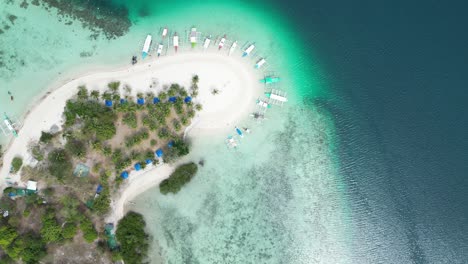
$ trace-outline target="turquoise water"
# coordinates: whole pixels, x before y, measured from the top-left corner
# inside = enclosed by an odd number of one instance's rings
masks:
[[[255,42],[258,54],[267,58],[270,68],[282,76],[281,88],[288,92],[289,102],[282,108],[275,108],[268,112],[268,119],[261,124],[253,124],[247,117],[243,124],[251,127],[253,133],[245,138],[238,150],[228,150],[224,145],[225,135],[193,142],[192,160],[204,159],[206,164],[193,181],[176,196],[161,196],[156,188],[138,196],[134,209],[144,214],[153,240],[151,254],[152,262],[183,263],[349,263],[351,249],[347,245],[349,235],[347,206],[342,194],[345,187],[340,180],[334,160],[334,127],[328,114],[315,105],[315,100],[327,96],[326,84],[323,80],[319,62],[313,60],[312,45],[303,42],[301,36],[273,6],[260,3],[218,2],[176,2],[131,1],[113,1],[127,7],[133,25],[125,36],[111,41],[104,37],[90,38],[92,31],[82,28],[78,21],[66,26],[66,19],[59,21],[42,8],[30,5],[27,9],[19,8],[19,3],[1,4],[2,18],[12,14],[18,17],[11,28],[2,34],[2,58],[11,65],[0,72],[0,110],[19,116],[23,115],[34,100],[43,94],[52,82],[59,83],[94,68],[104,68],[127,64],[132,54],[139,54],[146,33],[156,36],[162,26],[166,26],[182,34],[194,24],[204,34],[219,36],[227,33],[229,39],[237,39],[241,45],[249,41]],[[11,103],[6,90],[14,92],[15,100]],[[16,44],[20,41],[24,41],[21,47]],[[7,18],[3,23],[10,23]]]

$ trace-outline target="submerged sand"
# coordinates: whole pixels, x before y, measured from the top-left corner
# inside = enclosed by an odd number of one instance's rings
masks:
[[[6,178],[9,177],[11,182],[16,182],[18,186],[25,186],[26,182],[21,182],[19,174],[9,174],[9,165],[15,156],[21,156],[28,166],[28,146],[32,143],[38,141],[42,131],[49,131],[54,124],[60,127],[64,121],[62,114],[66,101],[77,93],[77,86],[84,85],[90,90],[106,91],[108,82],[115,81],[121,81],[121,93],[124,94],[123,86],[128,85],[132,88],[132,94],[151,92],[157,93],[162,90],[164,85],[178,83],[189,89],[193,75],[199,75],[199,95],[193,102],[203,104],[203,110],[198,112],[186,134],[191,140],[195,140],[199,137],[225,133],[232,130],[239,121],[248,116],[255,106],[255,100],[262,92],[262,86],[257,82],[262,76],[260,72],[254,70],[252,61],[231,57],[215,52],[186,53],[149,60],[144,63],[126,67],[113,71],[93,72],[75,79],[57,88],[53,86],[49,93],[27,115],[19,132],[19,137],[12,141],[4,155],[4,165],[0,171],[0,189],[6,188]],[[112,204],[113,210],[106,220],[115,222],[123,216],[126,202],[159,183],[170,175],[176,164],[170,165],[164,164],[157,167],[149,167],[145,171],[131,173],[129,179],[122,184],[119,192],[114,196]],[[213,89],[220,90],[217,95],[212,94]]]

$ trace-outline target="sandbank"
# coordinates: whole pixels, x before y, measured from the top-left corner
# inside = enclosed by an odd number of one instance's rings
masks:
[[[255,107],[255,99],[259,97],[263,89],[258,80],[263,77],[261,71],[255,71],[251,60],[228,56],[215,52],[187,52],[158,58],[150,58],[133,66],[124,67],[113,71],[91,72],[78,77],[59,87],[50,87],[49,91],[29,112],[23,121],[23,125],[19,132],[19,136],[11,141],[3,157],[4,165],[0,171],[0,187],[2,191],[6,186],[6,178],[10,177],[10,181],[21,187],[27,183],[20,181],[20,173],[14,174],[9,173],[9,165],[15,156],[23,157],[24,165],[28,165],[28,146],[39,140],[42,131],[49,131],[53,125],[62,126],[64,119],[62,115],[66,101],[77,93],[78,86],[84,85],[90,90],[98,90],[102,92],[107,90],[107,84],[112,81],[121,81],[121,94],[125,85],[130,85],[134,96],[139,92],[144,93],[151,91],[157,94],[166,85],[177,83],[189,88],[191,83],[191,79],[194,74],[199,75],[199,94],[194,102],[203,104],[203,110],[198,112],[185,136],[195,140],[200,137],[216,134],[233,133],[234,126],[248,115]],[[158,184],[174,170],[173,166],[165,164],[154,168],[149,168],[142,172],[130,174],[129,179],[122,184],[119,193],[115,194],[112,205],[113,211],[108,217],[108,221],[116,221],[124,215],[124,204],[146,190]],[[219,90],[218,94],[212,95],[213,88]]]

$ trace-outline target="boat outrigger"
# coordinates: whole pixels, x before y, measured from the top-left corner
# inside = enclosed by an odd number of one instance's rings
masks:
[[[152,38],[151,35],[147,35],[142,51],[142,59],[143,59],[148,55],[151,43]]]
[[[256,63],[255,68],[258,69],[263,66],[265,62],[266,62],[264,58],[262,58]]]
[[[230,48],[228,56],[229,55],[230,56],[234,51],[236,49],[237,45],[237,41],[234,41]]]
[[[177,33],[174,33],[173,40],[173,47],[174,45],[175,52],[177,52],[179,44],[179,35],[178,37]]]
[[[163,45],[161,44],[158,45],[157,54],[158,58],[161,54],[163,49]]]
[[[221,37],[221,39],[218,46],[218,50],[221,50],[223,47],[226,41],[226,35],[224,35],[222,39]]]
[[[192,48],[196,48],[195,47],[197,43],[197,30],[194,26],[191,30],[190,35],[190,40]]]
[[[4,122],[8,130],[16,137],[18,137],[18,135],[13,123],[7,115],[8,114],[4,113]]]
[[[164,39],[167,35],[168,31],[167,27],[165,27],[162,32],[162,38]]]
[[[242,130],[237,127],[235,127],[235,129],[238,135],[242,138],[243,138],[243,132],[241,131]]]
[[[265,96],[270,99],[269,102],[276,105],[283,105],[284,102],[287,102],[286,92],[280,91],[281,90],[272,89],[271,92],[267,92],[266,91]]]
[[[266,78],[260,80],[260,83],[270,84],[279,82],[281,80],[280,77],[268,76],[264,77]]]
[[[255,46],[254,44],[251,44],[243,53],[242,57],[246,57],[247,56],[254,50]]]
[[[209,47],[211,40],[211,35],[207,37],[206,36],[203,47],[205,50]]]
[[[257,105],[261,107],[266,109],[271,107],[271,105],[267,102],[263,100],[259,99],[256,102]]]

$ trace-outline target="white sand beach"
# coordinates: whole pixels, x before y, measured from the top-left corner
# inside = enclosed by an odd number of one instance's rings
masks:
[[[23,158],[25,165],[28,165],[28,145],[33,142],[37,142],[42,131],[49,131],[53,125],[61,126],[63,120],[62,113],[67,99],[75,95],[78,86],[85,85],[90,90],[96,90],[105,91],[110,81],[121,81],[121,90],[123,94],[123,85],[127,84],[132,87],[132,93],[152,91],[156,93],[162,89],[163,85],[178,83],[189,88],[192,76],[196,74],[199,78],[199,95],[193,102],[203,104],[203,110],[198,112],[187,135],[192,140],[215,133],[222,134],[232,130],[241,119],[246,118],[255,107],[255,99],[263,92],[258,80],[263,77],[260,71],[254,71],[252,60],[231,57],[215,52],[202,52],[193,53],[189,52],[158,58],[150,58],[141,63],[112,71],[89,73],[75,79],[59,87],[50,87],[50,92],[34,106],[23,121],[23,125],[19,132],[19,137],[12,140],[3,156],[4,165],[0,171],[0,188],[4,190],[7,178],[18,186],[25,186],[26,182],[21,182],[19,173],[13,175],[9,173],[11,161],[16,155]],[[116,221],[124,215],[124,204],[146,190],[154,186],[170,175],[174,168],[166,164],[154,168],[150,168],[142,172],[130,174],[129,179],[123,184],[119,193],[115,195],[113,202],[113,211],[108,217],[108,221]],[[219,94],[214,95],[210,92],[215,88],[219,90]]]

